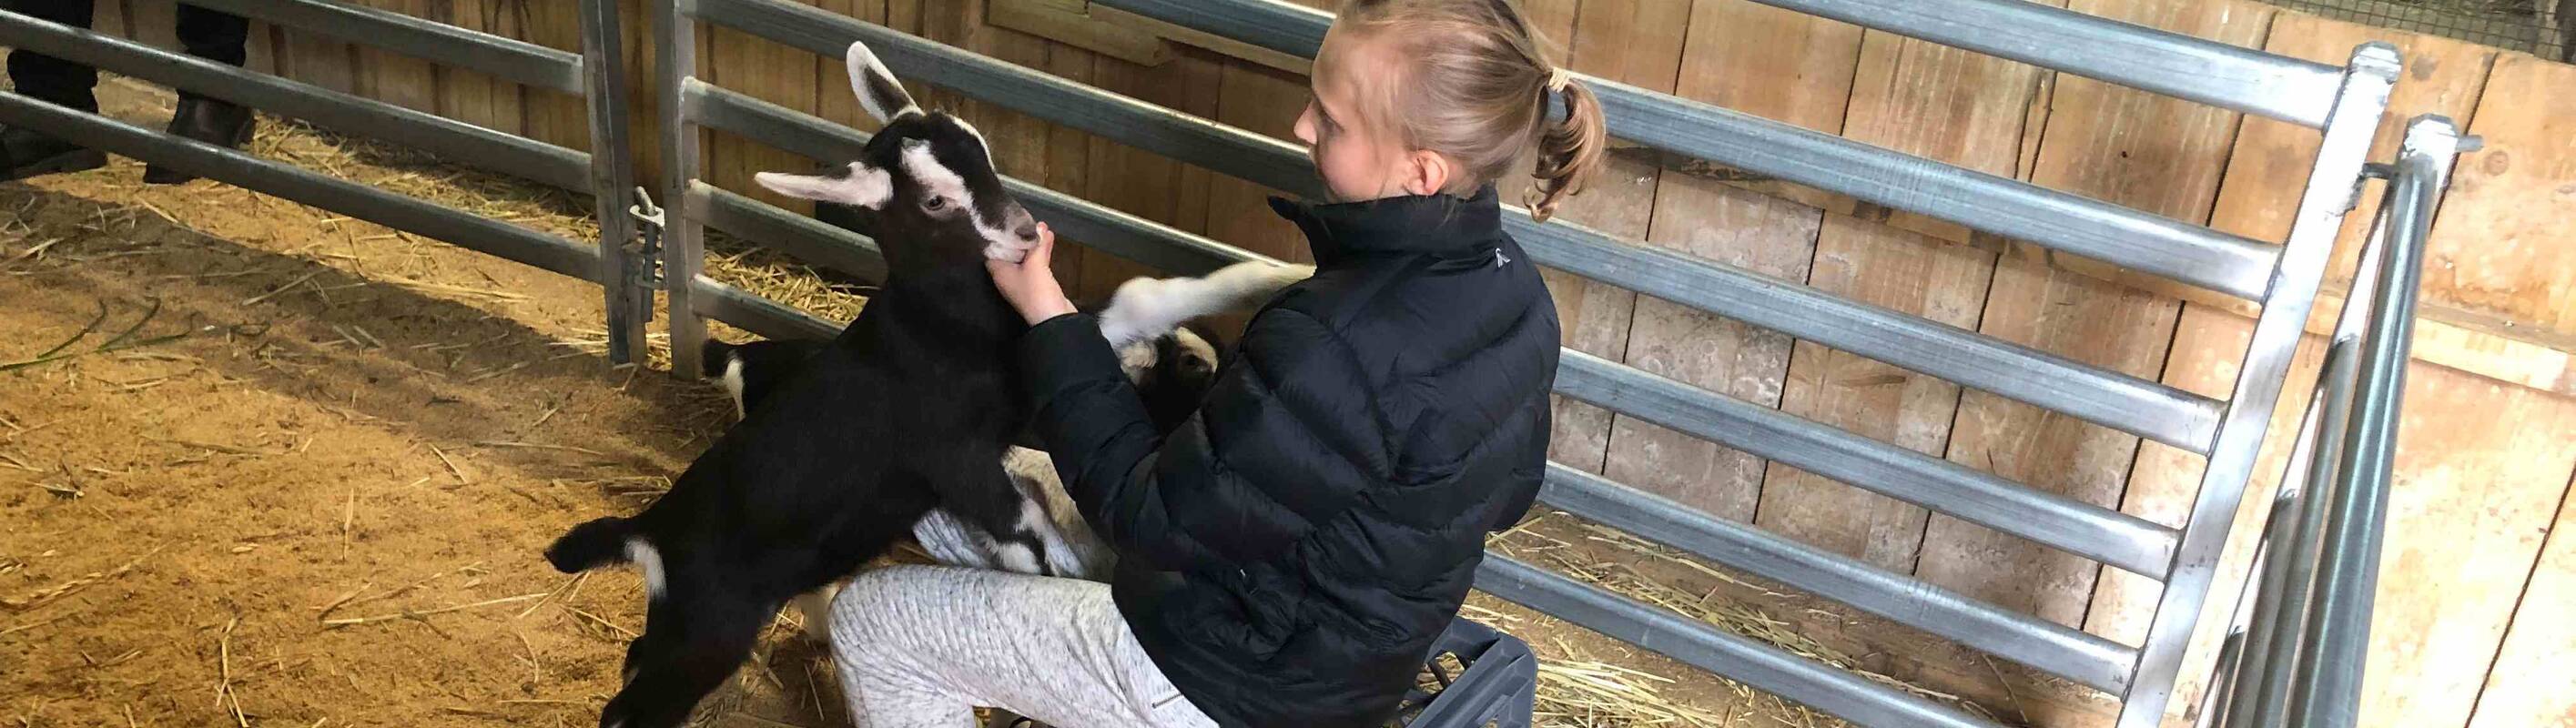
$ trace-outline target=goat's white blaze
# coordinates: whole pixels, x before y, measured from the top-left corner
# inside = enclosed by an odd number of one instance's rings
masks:
[[[961,207],[975,229],[986,244],[983,252],[987,258],[1009,262],[1019,262],[1034,246],[1033,242],[1021,240],[1007,227],[1009,220],[987,220],[963,176],[939,162],[926,141],[906,140],[901,159],[907,173],[922,195],[944,198],[948,204]],[[961,126],[971,131],[972,127],[959,122]]]
[[[659,600],[667,591],[667,578],[663,562],[657,550],[648,542],[640,537],[630,537],[625,544],[625,552],[629,561],[637,565],[642,571],[648,590],[648,597]]]

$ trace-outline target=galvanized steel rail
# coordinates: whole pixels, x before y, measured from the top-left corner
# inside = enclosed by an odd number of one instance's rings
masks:
[[[614,6],[603,0],[581,0],[584,52],[577,55],[390,12],[319,0],[208,0],[191,3],[260,20],[322,32],[438,63],[482,71],[503,79],[586,96],[596,156],[437,116],[1,10],[0,46],[53,56],[312,123],[344,133],[414,146],[456,163],[594,195],[602,229],[600,245],[587,251],[587,269],[576,270],[566,241],[370,188],[341,183],[232,151],[85,115],[61,113],[20,96],[0,94],[15,122],[77,144],[107,150],[528,263],[603,285],[612,362],[640,361],[644,351],[643,324],[652,309],[645,271],[634,265],[634,227],[624,211],[633,173],[625,142],[622,77],[616,63],[619,39]]]
[[[2236,624],[2222,650],[2220,673],[2204,695],[2201,725],[2234,728],[2349,728],[2359,723],[2358,709],[2392,468],[2423,253],[2432,220],[2458,153],[2475,147],[2448,118],[2427,115],[2411,121],[2349,298],[2333,331],[2314,400],[2303,420],[2291,463],[2263,535],[2256,576],[2239,596]]]
[[[389,10],[339,3],[308,0],[189,0],[187,4],[265,21],[287,27],[318,33],[443,65],[476,71],[510,82],[575,95],[585,95],[584,56],[514,39],[467,31],[442,23]]]
[[[39,101],[12,93],[0,93],[0,124],[29,129],[106,152],[144,160],[253,191],[330,210],[395,229],[418,234],[574,278],[596,281],[599,258],[595,250],[542,232],[460,212],[417,199],[342,180],[234,150]],[[0,28],[20,19],[0,11]]]
[[[2251,300],[2264,298],[2276,248],[2209,228],[1885,149],[1744,113],[1577,74],[1599,94],[1612,134],[1644,145],[1935,217]],[[2016,0],[1880,0],[1824,3],[1755,0],[1785,7],[1816,5],[1852,11],[1850,22],[1895,33],[1972,48],[2079,74],[2088,69],[2110,76],[2107,80],[2152,90],[2200,79],[2165,75],[2172,69],[2251,74],[2256,70],[2221,59],[2252,60],[2287,72],[2278,85],[2249,84],[2225,96],[2259,108],[2295,106],[2322,119],[2339,86],[2340,70]],[[1272,0],[1095,0],[1107,6],[1307,58],[1320,46],[1330,15]],[[2247,96],[2257,91],[2283,94],[2268,104]],[[2105,51],[2138,51],[2136,58]]]
[[[2215,433],[2219,404],[2208,398],[1894,311],[1843,299],[1722,264],[1623,241],[1565,221],[1538,225],[1524,215],[1508,214],[1505,225],[1540,263],[1988,391],[2203,454]],[[1315,199],[1323,191],[1302,148],[1277,140],[808,6],[755,0],[697,0],[692,4],[708,21],[824,55],[836,54],[852,40],[863,40],[899,75],[1256,183]]]
[[[299,119],[346,134],[400,142],[452,162],[567,189],[582,190],[589,186],[590,155],[536,140],[504,134],[431,114],[166,50],[118,37],[20,16],[0,25],[0,45],[60,58],[116,73],[188,90],[241,105]]]

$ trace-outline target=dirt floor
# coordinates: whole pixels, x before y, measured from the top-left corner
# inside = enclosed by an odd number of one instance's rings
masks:
[[[612,369],[601,354],[596,287],[212,182],[147,188],[138,163],[120,160],[104,170],[0,186],[0,430],[0,724],[20,726],[590,725],[615,682],[616,662],[644,606],[636,576],[623,570],[566,579],[544,564],[538,551],[571,523],[639,507],[693,457],[730,417],[719,392],[651,369]],[[1479,595],[1468,613],[1528,639],[1544,657],[1542,722],[1551,725],[1830,725],[1829,719]],[[1559,518],[1505,538],[1501,544],[1544,564],[1601,572],[1589,578],[1851,666],[1903,676],[1912,670],[1859,639],[1852,659],[1797,633],[1805,624],[1838,631],[1861,622],[1805,605],[1784,621],[1719,594],[1780,595]],[[447,168],[383,158],[324,134],[269,123],[253,151],[378,186],[481,205],[580,240],[580,207],[564,197]],[[827,660],[781,622],[755,662],[704,709],[708,725],[847,726]],[[779,267],[735,262],[724,268],[740,285],[843,312],[856,300]],[[108,113],[155,127],[167,116],[167,94],[111,80]],[[2008,721],[2033,686],[1998,682]]]

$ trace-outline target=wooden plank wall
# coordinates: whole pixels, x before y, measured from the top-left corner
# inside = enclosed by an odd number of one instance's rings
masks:
[[[2558,609],[2576,594],[2576,482],[2576,233],[2576,94],[2576,68],[2521,54],[2304,16],[2248,0],[2031,0],[2338,65],[2361,40],[2391,40],[2408,64],[2376,152],[2387,157],[2407,116],[2444,113],[2487,139],[2487,150],[2463,162],[2429,251],[2364,715],[2372,726],[2576,726],[2576,633]],[[2313,132],[1738,0],[1520,0],[1563,64],[1587,73],[2277,242],[2284,236],[2316,145]],[[1609,172],[1561,215],[1606,232],[1985,333],[2214,397],[2228,396],[2252,326],[2249,308],[1932,220],[1636,149],[1617,149]],[[1549,274],[1570,347],[2163,523],[2179,523],[2199,487],[2200,457],[1875,362],[1576,277]],[[1954,519],[1575,402],[1559,403],[1554,458],[1778,533],[2127,643],[2142,640],[2159,588],[2152,581],[2045,550]],[[1294,72],[1178,42],[1152,66],[985,21],[992,0],[801,0],[818,6],[1285,140],[1306,95]],[[1307,257],[1294,229],[1267,211],[1268,189],[934,89],[915,88],[925,102],[963,113],[985,130],[1007,172],[1144,217],[1291,260]],[[582,101],[289,30],[254,28],[252,66],[576,148],[587,147]],[[840,64],[736,33],[700,33],[701,75],[721,85],[867,129]],[[1970,696],[2008,696],[2033,723],[2103,725],[2101,701],[2050,697],[2050,684],[2014,669],[1896,662],[1890,674]],[[580,47],[570,4],[516,0],[363,0],[369,4],[570,50]],[[2286,437],[2308,390],[2292,385],[2221,565],[2221,585],[2242,579],[2261,508],[2287,462]],[[716,138],[707,147],[710,182],[759,196],[749,173],[811,164],[744,140]],[[651,49],[641,0],[625,1],[637,139],[652,139]],[[101,29],[169,45],[170,0],[102,2]],[[1096,297],[1143,269],[1112,256],[1069,249],[1060,270],[1070,289]],[[2310,330],[2323,331],[2348,284],[2377,184],[2341,238],[2333,281]],[[2294,378],[2314,376],[2321,343],[2312,336],[2294,363]],[[2234,592],[2222,585],[2202,623],[2223,621]],[[2204,626],[2189,665],[2207,661],[2218,630]],[[655,144],[638,145],[644,169],[658,171]],[[2203,678],[2188,670],[2181,690],[2194,695]],[[1517,200],[1526,180],[1502,185]]]

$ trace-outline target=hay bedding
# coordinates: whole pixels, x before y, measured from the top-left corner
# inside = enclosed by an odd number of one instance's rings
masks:
[[[0,367],[0,414],[0,725],[589,725],[612,686],[619,652],[642,622],[637,580],[621,572],[563,578],[535,555],[563,526],[651,499],[728,418],[720,393],[603,363],[594,287],[346,218],[204,181],[174,188],[139,185],[140,163],[119,159],[107,169],[0,188]],[[1560,726],[1829,725],[1831,720],[1480,595],[1468,613],[1527,638],[1542,655],[1541,723]],[[589,239],[584,200],[269,119],[251,149],[263,156],[567,236]],[[846,726],[827,657],[798,639],[791,615],[776,626],[759,657],[701,711],[702,725]],[[1621,591],[1834,661],[1744,606],[1712,605],[1522,529],[1497,545]],[[866,291],[717,238],[709,275],[829,316],[851,316]],[[146,125],[167,117],[168,94],[119,79],[101,87],[109,113]],[[655,333],[656,367],[669,349]]]

